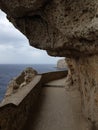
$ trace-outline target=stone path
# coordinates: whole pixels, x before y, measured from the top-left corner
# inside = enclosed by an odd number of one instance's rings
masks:
[[[26,130],[90,130],[88,127],[88,123],[84,123],[86,122],[81,113],[81,102],[80,93],[77,91],[76,90],[69,92],[66,91],[65,88],[56,87],[50,86],[52,87],[43,87],[42,90],[39,100],[39,101],[37,104],[35,112],[32,112],[31,112],[29,120],[28,119],[27,124],[24,129],[24,130],[28,129]],[[34,114],[35,113],[35,116]]]

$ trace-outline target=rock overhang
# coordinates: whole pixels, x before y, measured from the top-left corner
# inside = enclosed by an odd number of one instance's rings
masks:
[[[4,0],[6,1],[1,0],[0,3],[0,7],[3,11],[7,13],[8,18],[14,25],[17,28],[29,39],[30,45],[35,47],[38,48],[43,49],[47,51],[49,55],[56,56],[77,57],[83,56],[86,55],[94,55],[98,53],[98,5],[98,1],[96,0],[83,0],[79,1],[75,0],[64,0],[66,1],[58,0],[51,0],[53,1],[45,0],[20,0],[22,1],[14,0]]]

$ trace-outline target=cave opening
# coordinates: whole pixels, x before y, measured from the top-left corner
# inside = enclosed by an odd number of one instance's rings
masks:
[[[9,81],[21,73],[23,69],[28,68],[26,67],[31,67],[38,71],[38,73],[41,73],[51,71],[56,71],[61,69],[57,69],[57,61],[61,59],[61,57],[53,57],[48,55],[45,50],[40,50],[30,46],[28,41],[26,37],[13,26],[12,23],[10,23],[6,17],[6,14],[2,11],[0,9],[0,75],[1,79],[0,84],[0,100],[2,100],[6,91],[6,87],[7,87]]]
[[[58,57],[54,57],[50,56],[45,52],[47,51],[37,49],[33,47],[30,46],[28,41],[26,37],[13,26],[12,23],[11,23],[7,20],[6,15],[3,11],[0,10],[0,64],[57,64],[57,61],[62,58]]]

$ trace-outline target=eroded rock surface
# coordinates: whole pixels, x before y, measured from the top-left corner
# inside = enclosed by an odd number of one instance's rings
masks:
[[[26,68],[19,76],[15,78],[11,81],[10,82],[7,88],[6,95],[5,93],[5,98],[11,95],[12,94],[16,93],[18,91],[23,87],[30,83],[33,79],[35,76],[36,74],[37,76],[37,71],[36,71],[33,69],[29,67],[30,68]]]
[[[98,70],[97,72],[98,64],[98,0],[51,0],[53,1],[45,0],[20,0],[22,1],[14,0],[0,0],[0,7],[3,11],[7,13],[8,18],[14,25],[17,28],[29,39],[30,45],[47,51],[49,55],[56,56],[61,56],[69,58],[68,60],[69,70],[69,75],[67,79],[68,85],[69,83],[69,88],[75,89],[79,89],[81,93],[82,104],[83,108],[82,109],[85,117],[89,120],[90,120],[93,125],[93,126],[92,130],[98,129],[98,110],[97,108],[98,104],[97,100],[98,92],[97,94],[98,84]],[[71,66],[69,62],[73,63],[71,64]]]
[[[30,45],[38,48],[47,50],[47,51],[50,55],[61,56],[76,56],[84,55],[97,54],[98,52],[97,44],[98,42],[98,1],[96,0],[83,0],[79,1],[75,0],[63,0],[65,1],[59,0],[51,0],[53,1],[45,0],[20,0],[22,1],[14,0],[4,0],[6,1],[1,0],[0,2],[0,6],[2,10],[6,12],[8,15],[9,20],[22,32],[26,35],[30,42]]]
[[[74,58],[70,59],[72,58],[67,59],[67,62],[70,69],[69,68],[69,73],[67,79],[66,78],[69,88],[68,86],[69,90],[76,89],[80,90],[82,97],[82,109],[83,113],[87,118],[93,122],[98,123],[98,61],[98,57],[96,56],[92,56],[90,57],[82,57],[78,59],[72,59]],[[98,126],[98,125],[97,123],[97,128]]]
[[[98,130],[98,57],[96,56],[92,56],[90,57],[86,57],[82,58],[82,57],[78,59],[67,59],[67,62],[70,69],[69,68],[69,73],[67,79],[66,79],[69,86],[67,89],[71,90],[76,89],[80,90],[82,99],[82,109],[84,116],[94,124],[95,124],[95,127],[96,125]]]
[[[67,64],[65,59],[60,59],[59,61],[58,59],[57,66],[59,68],[67,68]]]

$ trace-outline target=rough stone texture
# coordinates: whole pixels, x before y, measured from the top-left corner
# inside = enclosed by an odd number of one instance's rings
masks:
[[[3,6],[4,11],[10,15],[17,18],[18,17],[22,17],[26,15],[27,14],[31,13],[31,12],[36,10],[40,8],[44,3],[46,0],[20,0],[22,1],[14,0],[4,0],[6,1],[1,0],[0,2],[1,6],[1,9]]]
[[[19,76],[15,78],[11,81],[10,82],[7,88],[7,90],[5,96],[6,97],[10,96],[11,94],[15,93],[21,89],[23,87],[27,85],[32,81],[35,76],[36,74],[37,76],[37,71],[29,67],[30,68],[26,68]]]
[[[67,68],[67,64],[65,59],[61,59],[59,60],[58,60],[57,64],[57,68]]]
[[[87,119],[91,121],[96,127],[97,128],[93,130],[98,130],[98,57],[96,56],[92,56],[90,57],[85,57],[85,58],[83,57],[76,59],[71,58],[67,59],[68,64],[70,69],[69,72],[68,76],[66,80],[68,87],[67,89],[69,90],[73,90],[76,89],[80,90],[82,99],[82,110],[85,117],[87,117]]]
[[[20,0],[22,1],[14,0],[0,0],[0,7],[3,11],[7,13],[8,18],[14,25],[17,28],[28,38],[31,46],[42,49],[47,50],[48,54],[52,55],[53,56],[65,56],[69,58],[73,65],[69,65],[70,70],[70,74],[67,81],[71,85],[75,88],[79,89],[81,93],[81,97],[83,100],[83,109],[85,117],[89,120],[97,127],[92,129],[98,129],[97,125],[98,123],[97,108],[98,104],[97,99],[98,94],[97,93],[97,88],[94,94],[94,89],[95,87],[96,89],[98,85],[97,80],[98,80],[97,75],[98,75],[97,71],[98,61],[98,0],[49,0]],[[73,71],[75,71],[74,73],[73,75]],[[72,85],[75,84],[74,86]],[[84,89],[86,88],[87,90]],[[96,103],[95,101],[96,98]]]
[[[86,55],[97,54],[98,52],[98,46],[97,48],[98,42],[98,8],[98,1],[96,0],[83,0],[79,1],[75,0],[63,0],[65,1],[59,0],[51,0],[53,1],[45,0],[20,0],[22,1],[14,0],[1,0],[0,2],[0,6],[2,10],[6,12],[8,15],[9,20],[22,32],[26,35],[30,42],[30,45],[38,48],[47,50],[47,51],[50,55],[61,56],[73,56]]]

